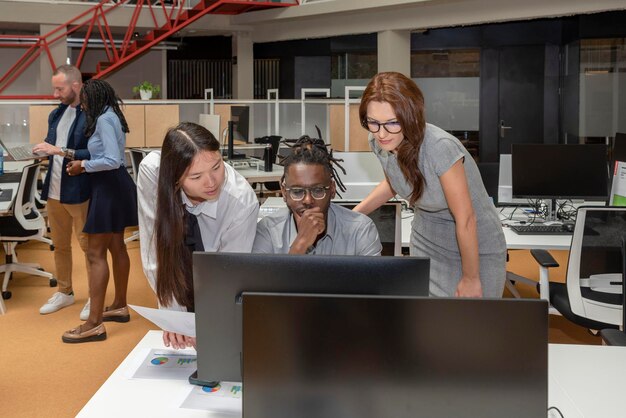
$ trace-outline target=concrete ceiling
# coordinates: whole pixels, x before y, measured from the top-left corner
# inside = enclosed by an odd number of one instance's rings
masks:
[[[387,30],[422,30],[434,28],[561,16],[617,10],[626,10],[626,1],[621,0],[400,0],[327,0],[291,7],[247,13],[235,16],[211,15],[204,17],[180,32],[178,36],[196,36],[229,35],[242,31],[249,32],[254,42],[264,42],[334,36],[377,32]],[[69,16],[76,16],[94,5],[86,2],[23,2],[12,0],[0,0],[0,32],[29,34],[38,33],[40,24],[55,25],[65,23]],[[133,8],[129,6],[112,12],[107,18],[115,34],[123,34]],[[137,31],[147,30],[152,23],[147,11],[139,19]]]

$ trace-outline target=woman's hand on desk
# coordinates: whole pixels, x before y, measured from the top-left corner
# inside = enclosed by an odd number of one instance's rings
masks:
[[[166,347],[171,347],[175,349],[182,349],[190,347],[196,348],[196,338],[174,333],[173,332],[163,331],[163,342]]]

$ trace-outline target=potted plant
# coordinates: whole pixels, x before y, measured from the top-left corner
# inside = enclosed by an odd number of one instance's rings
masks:
[[[160,93],[160,85],[154,85],[148,81],[144,81],[137,86],[133,87],[133,93],[139,93],[142,100],[148,100]]]

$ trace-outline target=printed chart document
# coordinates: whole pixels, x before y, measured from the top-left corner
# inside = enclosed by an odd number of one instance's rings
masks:
[[[134,378],[176,380],[182,380],[187,381],[190,375],[196,370],[197,364],[197,358],[196,354],[185,351],[164,349],[151,349],[132,376]]]
[[[133,305],[127,305],[139,314],[159,327],[163,330],[192,337],[196,337],[195,320],[195,314],[191,312],[174,311],[150,308]]]
[[[203,410],[225,414],[232,414],[238,416],[242,413],[242,384],[239,382],[220,382],[217,386],[213,387],[203,386],[195,386],[189,393],[180,406],[182,408]]]
[[[612,185],[610,200],[609,204],[612,206],[626,206],[626,162],[616,162]]]

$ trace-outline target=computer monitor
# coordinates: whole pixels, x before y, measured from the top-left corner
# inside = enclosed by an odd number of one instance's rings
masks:
[[[573,144],[566,145],[560,144],[512,144],[512,193],[514,198],[549,199],[580,199],[602,201],[606,201],[608,197],[608,178],[607,145]]]
[[[196,252],[193,256],[194,291],[198,364],[197,377],[190,380],[194,383],[214,385],[216,381],[241,381],[241,324],[242,316],[240,300],[243,292],[268,292],[293,293],[428,296],[430,260],[426,258],[409,257],[328,256],[306,255],[214,253]]]
[[[402,236],[401,232],[402,224],[402,209],[401,202],[397,201],[389,201],[367,215],[372,219],[377,229],[382,246],[382,255],[387,256],[402,256]],[[333,202],[352,210],[360,201],[340,200],[334,200]]]
[[[249,112],[250,110],[248,106],[231,106],[230,111],[230,120],[234,122],[234,139],[239,141],[248,142],[249,136]]]
[[[497,202],[495,203],[499,206],[511,206],[528,205],[528,199],[513,199],[512,186],[512,161],[511,154],[501,154],[500,157],[498,183]]]
[[[286,417],[319,418],[337,417],[348,418],[388,417],[401,418],[426,417],[546,417],[548,392],[548,303],[544,300],[437,298],[246,294],[243,299],[243,413],[246,418],[281,418]]]

